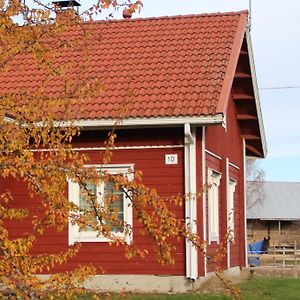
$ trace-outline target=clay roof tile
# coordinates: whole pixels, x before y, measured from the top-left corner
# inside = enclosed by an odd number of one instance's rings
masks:
[[[73,79],[75,83],[86,79],[93,80],[98,80],[106,87],[95,97],[91,97],[82,103],[72,106],[78,110],[76,117],[82,119],[97,119],[117,117],[127,100],[128,110],[127,117],[157,117],[170,116],[175,117],[196,116],[217,113],[217,108],[226,73],[229,60],[241,17],[246,15],[246,12],[224,13],[125,20],[89,22],[84,22],[80,27],[72,28],[63,34],[66,39],[79,40],[84,29],[88,50],[74,44],[74,49],[63,49],[54,56],[53,61],[58,67],[62,62],[70,64],[65,75]],[[24,90],[45,84],[45,91],[50,94],[59,96],[63,87],[63,81],[54,77],[42,82],[47,76],[44,70],[39,68],[33,63],[29,63],[30,55],[23,53],[10,63],[11,68],[8,72],[0,74],[0,83],[2,91]],[[88,51],[88,60],[84,55]]]

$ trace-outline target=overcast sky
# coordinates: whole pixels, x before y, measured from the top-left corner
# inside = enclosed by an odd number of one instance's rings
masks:
[[[252,0],[252,31],[251,31],[258,84],[260,88],[271,88],[300,86],[300,0]],[[267,158],[261,162],[261,167],[266,171],[266,180],[283,181],[300,181],[300,88],[290,88],[288,89],[260,89],[260,97],[267,139],[268,153]],[[245,10],[249,8],[249,0],[143,0],[144,7],[139,17],[191,14],[198,14],[208,12],[217,12]]]
[[[300,181],[300,127],[299,123],[300,117],[300,19],[300,0],[252,0],[252,27],[251,31],[257,79],[260,90],[260,97],[267,140],[268,152],[267,158],[261,161],[261,167],[266,171],[266,180],[279,181]],[[174,15],[197,14],[211,12],[237,11],[249,9],[250,0],[143,0],[144,6],[141,12],[137,17],[169,16]],[[290,87],[292,88],[276,89],[281,87]],[[277,88],[275,89],[263,89],[265,88]]]

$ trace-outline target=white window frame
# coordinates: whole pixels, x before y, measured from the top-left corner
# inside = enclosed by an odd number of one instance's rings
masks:
[[[72,224],[70,219],[68,229],[68,242],[70,246],[77,242],[110,242],[111,240],[103,236],[96,236],[98,235],[97,231],[80,231],[78,224]],[[87,168],[91,167],[95,168],[101,172],[107,172],[113,175],[122,174],[128,178],[129,180],[133,180],[133,176],[134,164],[112,164],[108,165],[86,165]],[[133,219],[132,204],[130,199],[124,194],[123,197],[124,222],[132,228],[133,224]],[[72,201],[74,204],[79,205],[80,192],[80,188],[79,184],[69,180],[68,183],[68,193],[69,201]],[[127,244],[131,244],[133,237],[133,233],[128,234],[126,235],[122,232],[111,233],[115,237],[124,239]],[[99,190],[103,189],[104,185],[100,183],[97,187]],[[101,195],[98,200],[101,201]],[[129,174],[128,170],[132,170]]]
[[[219,220],[219,189],[221,177],[221,174],[211,169],[208,169],[208,183],[209,187],[207,192],[208,196],[208,233],[209,243],[214,242],[220,243],[219,242],[219,230],[220,232],[219,225],[220,221]]]
[[[235,215],[234,206],[234,195],[237,183],[236,180],[230,178],[228,179],[227,188],[227,222],[228,240],[229,242],[234,241],[234,213]]]

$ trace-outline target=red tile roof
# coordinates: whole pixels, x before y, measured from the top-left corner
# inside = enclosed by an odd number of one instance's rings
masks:
[[[77,119],[108,119],[118,117],[125,104],[127,110],[126,118],[188,117],[213,115],[225,112],[226,104],[231,88],[233,78],[247,23],[247,12],[211,14],[111,21],[88,22],[70,30],[65,35],[76,44],[76,39],[84,34],[86,38],[84,43],[78,43],[76,47],[59,50],[53,63],[57,65],[72,62],[66,71],[67,76],[74,79],[74,83],[92,81],[98,78],[103,86],[102,91],[95,96],[76,101],[73,106]],[[59,96],[63,88],[63,81],[58,77],[48,78],[44,70],[37,67],[35,63],[28,63],[28,55],[22,54],[10,63],[11,69],[0,74],[1,93],[21,91],[34,91],[41,86],[47,95]]]

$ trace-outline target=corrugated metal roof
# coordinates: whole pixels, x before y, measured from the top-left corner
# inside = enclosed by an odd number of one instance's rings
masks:
[[[251,182],[247,182],[247,218],[250,219],[281,220],[291,220],[300,219],[300,182],[266,182],[260,184],[261,188],[259,189],[255,188],[255,183]]]

